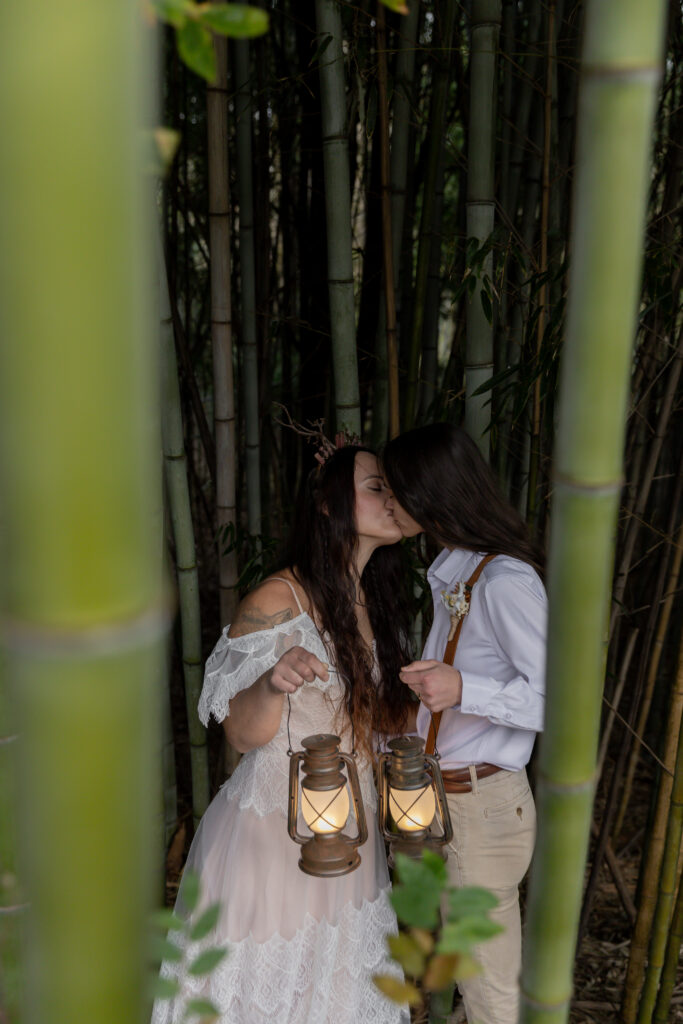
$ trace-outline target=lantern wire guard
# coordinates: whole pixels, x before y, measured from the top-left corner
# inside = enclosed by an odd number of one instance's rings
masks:
[[[398,851],[417,858],[426,846],[445,857],[443,847],[452,840],[453,832],[440,770],[438,764],[439,756],[437,751],[432,755],[424,754],[424,742],[419,736],[403,736],[388,742],[389,751],[379,754],[379,823],[384,838],[390,844],[391,860]]]
[[[288,695],[287,731],[289,744],[287,753],[290,758],[288,830],[290,837],[302,846],[299,867],[303,872],[318,877],[333,877],[351,872],[360,864],[361,858],[357,848],[366,841],[368,833],[355,760],[355,736],[352,723],[352,751],[351,756],[339,750],[340,738],[329,734],[316,734],[302,740],[303,750],[296,753],[292,749],[289,723],[291,712],[291,702]],[[342,832],[347,820],[350,805],[348,788],[352,797],[357,828],[357,836],[349,836]],[[300,805],[303,818],[312,834],[304,835],[297,830]],[[299,787],[299,766],[303,767],[304,777]],[[348,780],[341,769],[346,765]],[[298,797],[301,787],[301,805]]]

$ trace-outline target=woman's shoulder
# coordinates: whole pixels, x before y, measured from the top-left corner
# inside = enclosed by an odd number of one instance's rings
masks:
[[[251,633],[274,629],[287,623],[307,613],[307,602],[302,590],[292,579],[290,572],[284,571],[281,575],[269,577],[243,598],[238,607],[228,632],[229,638],[237,638]]]

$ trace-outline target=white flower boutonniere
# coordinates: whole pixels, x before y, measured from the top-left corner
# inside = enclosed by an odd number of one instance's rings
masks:
[[[454,638],[458,623],[469,613],[472,588],[465,582],[458,580],[450,591],[442,591],[441,596],[442,602],[449,613],[451,623],[448,638],[449,641]]]

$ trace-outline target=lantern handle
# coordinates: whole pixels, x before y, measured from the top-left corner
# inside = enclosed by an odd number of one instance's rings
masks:
[[[425,762],[432,767],[432,781],[440,812],[444,831],[443,839],[442,840],[445,845],[453,839],[453,830],[441,773],[436,756],[425,754]]]
[[[355,847],[363,845],[366,841],[368,837],[368,831],[363,802],[360,796],[360,787],[356,764],[353,757],[341,751],[339,755],[341,759],[347,766],[349,785],[354,806],[358,835],[349,839],[349,842]]]
[[[304,756],[304,751],[290,754],[289,789],[288,832],[291,838],[300,845],[305,844],[311,838],[298,832],[297,823],[298,818],[299,792],[298,776],[299,772],[299,765]]]

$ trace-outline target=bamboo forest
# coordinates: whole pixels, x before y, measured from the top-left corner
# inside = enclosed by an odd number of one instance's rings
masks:
[[[252,6],[183,0],[37,0],[0,6],[0,374],[0,1024],[132,1024],[150,1019],[148,925],[154,908],[173,905],[191,839],[208,805],[239,760],[216,722],[204,728],[196,712],[207,658],[243,595],[276,569],[315,452],[300,430],[349,431],[376,451],[405,430],[442,421],[464,426],[494,471],[501,490],[548,553],[549,622],[546,719],[528,771],[538,810],[537,848],[522,894],[521,1024],[644,1024],[683,1021],[683,847],[683,648],[681,644],[683,527],[683,233],[683,3],[674,0],[252,0]],[[419,659],[433,611],[425,567],[434,555],[418,537],[402,543],[414,604],[414,657]],[[411,1019],[438,1024],[465,1020],[435,998]],[[218,1020],[199,1002],[187,1020]]]

